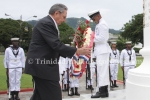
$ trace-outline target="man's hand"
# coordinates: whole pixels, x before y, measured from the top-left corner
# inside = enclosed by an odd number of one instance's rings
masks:
[[[77,54],[81,55],[85,55],[90,56],[91,54],[91,48],[87,48],[83,47],[82,48],[78,48],[76,52]]]

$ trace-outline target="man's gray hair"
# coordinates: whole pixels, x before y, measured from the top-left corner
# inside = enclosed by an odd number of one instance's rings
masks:
[[[49,13],[49,14],[53,15],[56,11],[59,11],[61,13],[65,11],[63,10],[68,10],[68,8],[63,4],[55,4],[50,8]]]

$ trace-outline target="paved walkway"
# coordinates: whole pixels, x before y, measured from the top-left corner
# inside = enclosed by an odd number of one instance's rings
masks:
[[[83,76],[80,80],[80,84],[79,93],[81,94],[80,98],[79,96],[71,96],[73,97],[68,96],[67,93],[68,92],[62,92],[62,94],[63,100],[70,100],[70,97],[71,99],[72,100],[92,100],[87,98],[90,98],[91,94],[91,91],[90,90],[86,90],[85,87],[85,75],[83,75]],[[125,100],[125,98],[124,94],[125,94],[124,92],[124,88],[122,83],[120,82],[116,83],[119,85],[119,88],[116,88],[112,90],[110,90],[110,97],[106,99],[102,99],[105,100]],[[32,92],[20,92],[20,96],[21,100],[30,100],[30,98],[32,94]],[[8,100],[8,95],[4,94],[1,94],[0,96],[0,100]],[[124,99],[119,99],[119,98],[123,98]],[[123,96],[121,97],[118,96]]]

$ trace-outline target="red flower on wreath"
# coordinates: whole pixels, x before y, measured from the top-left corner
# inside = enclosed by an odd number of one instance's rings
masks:
[[[90,21],[86,20],[86,24],[89,24],[89,22]]]
[[[79,26],[77,30],[81,31],[81,28]]]
[[[86,35],[87,33],[85,33],[87,31],[87,28],[90,28],[89,24],[91,23],[87,20],[86,21],[79,21],[79,26],[77,28],[76,32],[75,31],[74,39],[78,48],[83,47],[83,43],[86,41],[86,39],[84,39],[84,35]],[[85,34],[84,33],[85,33]]]

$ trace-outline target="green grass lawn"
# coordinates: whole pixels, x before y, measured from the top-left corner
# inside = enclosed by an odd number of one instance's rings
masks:
[[[0,55],[0,91],[6,90],[7,89],[6,80],[6,68],[5,70],[3,62],[4,56],[2,55]],[[34,85],[32,85],[32,80],[31,76],[24,74],[22,75],[21,84],[21,88],[30,88]]]
[[[6,71],[3,64],[3,57],[5,56],[1,55],[0,56],[0,91],[6,90],[7,89],[6,80]],[[32,86],[32,80],[31,76],[24,74],[22,75],[21,84],[21,88],[32,88],[33,84]],[[124,79],[122,78],[123,74],[122,76],[122,71],[120,67],[119,68],[118,79],[120,80]],[[141,57],[137,57],[137,66],[139,66],[143,60],[143,58]]]

